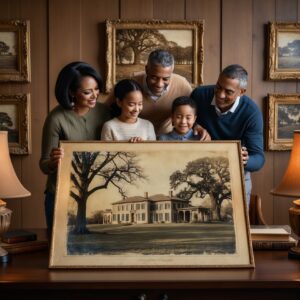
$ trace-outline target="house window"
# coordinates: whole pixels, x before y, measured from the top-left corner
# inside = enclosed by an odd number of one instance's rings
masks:
[[[144,209],[145,209],[145,204],[143,204],[145,203],[141,204],[141,208]]]
[[[170,221],[169,217],[169,213],[165,213],[165,221]]]
[[[142,221],[145,221],[145,213],[142,213]]]
[[[140,208],[140,204],[136,204],[136,209],[139,210]]]

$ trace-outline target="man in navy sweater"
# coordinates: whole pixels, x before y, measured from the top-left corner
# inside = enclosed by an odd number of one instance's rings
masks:
[[[254,101],[245,95],[247,85],[248,77],[247,71],[240,65],[228,65],[220,74],[216,85],[204,86],[199,86],[192,92],[191,97],[197,102],[197,123],[205,128],[211,136],[212,140],[240,140],[242,145],[242,157],[245,173],[245,183],[247,203],[249,207],[251,188],[252,188],[251,181],[250,172],[257,171],[262,168],[265,161],[263,147],[263,122],[262,113]]]

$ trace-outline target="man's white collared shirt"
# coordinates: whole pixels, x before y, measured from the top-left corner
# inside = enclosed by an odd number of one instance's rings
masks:
[[[231,112],[229,113],[234,113],[236,109],[239,104],[240,98],[240,96],[237,97],[232,107],[228,110],[224,112],[220,112],[222,111],[217,107],[215,97],[215,95],[211,103],[211,106],[212,104],[215,108],[215,109],[218,116],[229,114],[227,113]]]

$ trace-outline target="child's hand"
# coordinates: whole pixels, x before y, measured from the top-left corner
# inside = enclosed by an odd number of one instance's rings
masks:
[[[207,130],[198,124],[197,123],[194,127],[193,132],[194,130],[194,135],[198,135],[199,136],[199,140],[202,141],[211,141],[211,137]]]
[[[144,140],[140,137],[131,137],[129,140],[129,142],[133,143],[142,141]]]

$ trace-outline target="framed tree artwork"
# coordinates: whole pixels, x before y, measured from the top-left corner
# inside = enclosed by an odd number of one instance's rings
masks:
[[[244,187],[243,168],[241,160],[240,143],[236,141],[220,142],[145,142],[137,143],[115,142],[61,142],[64,152],[64,156],[59,166],[52,241],[49,268],[231,268],[254,268],[254,262],[250,238]]]
[[[152,20],[136,21],[114,20],[106,20],[107,43],[106,60],[107,67],[106,86],[106,92],[110,91],[117,81],[129,77],[133,74],[140,71],[144,71],[149,53],[158,48],[167,50],[173,54],[175,61],[175,67],[174,72],[185,77],[193,86],[197,86],[203,82],[203,21],[172,21]]]
[[[30,82],[31,77],[30,68],[30,24],[28,20],[12,20],[10,21],[0,21],[0,81],[5,82]]]
[[[266,136],[266,150],[291,150],[293,143],[293,136],[294,130],[300,130],[300,94],[268,94],[267,105],[267,113]]]
[[[8,131],[8,138],[9,150],[11,154],[20,154],[18,155],[29,154],[31,151],[31,138],[30,105],[30,94],[16,94],[8,95],[0,94],[0,130],[4,131]]]
[[[269,23],[269,52],[268,63],[267,78],[273,80],[281,80],[300,79],[300,23]]]

